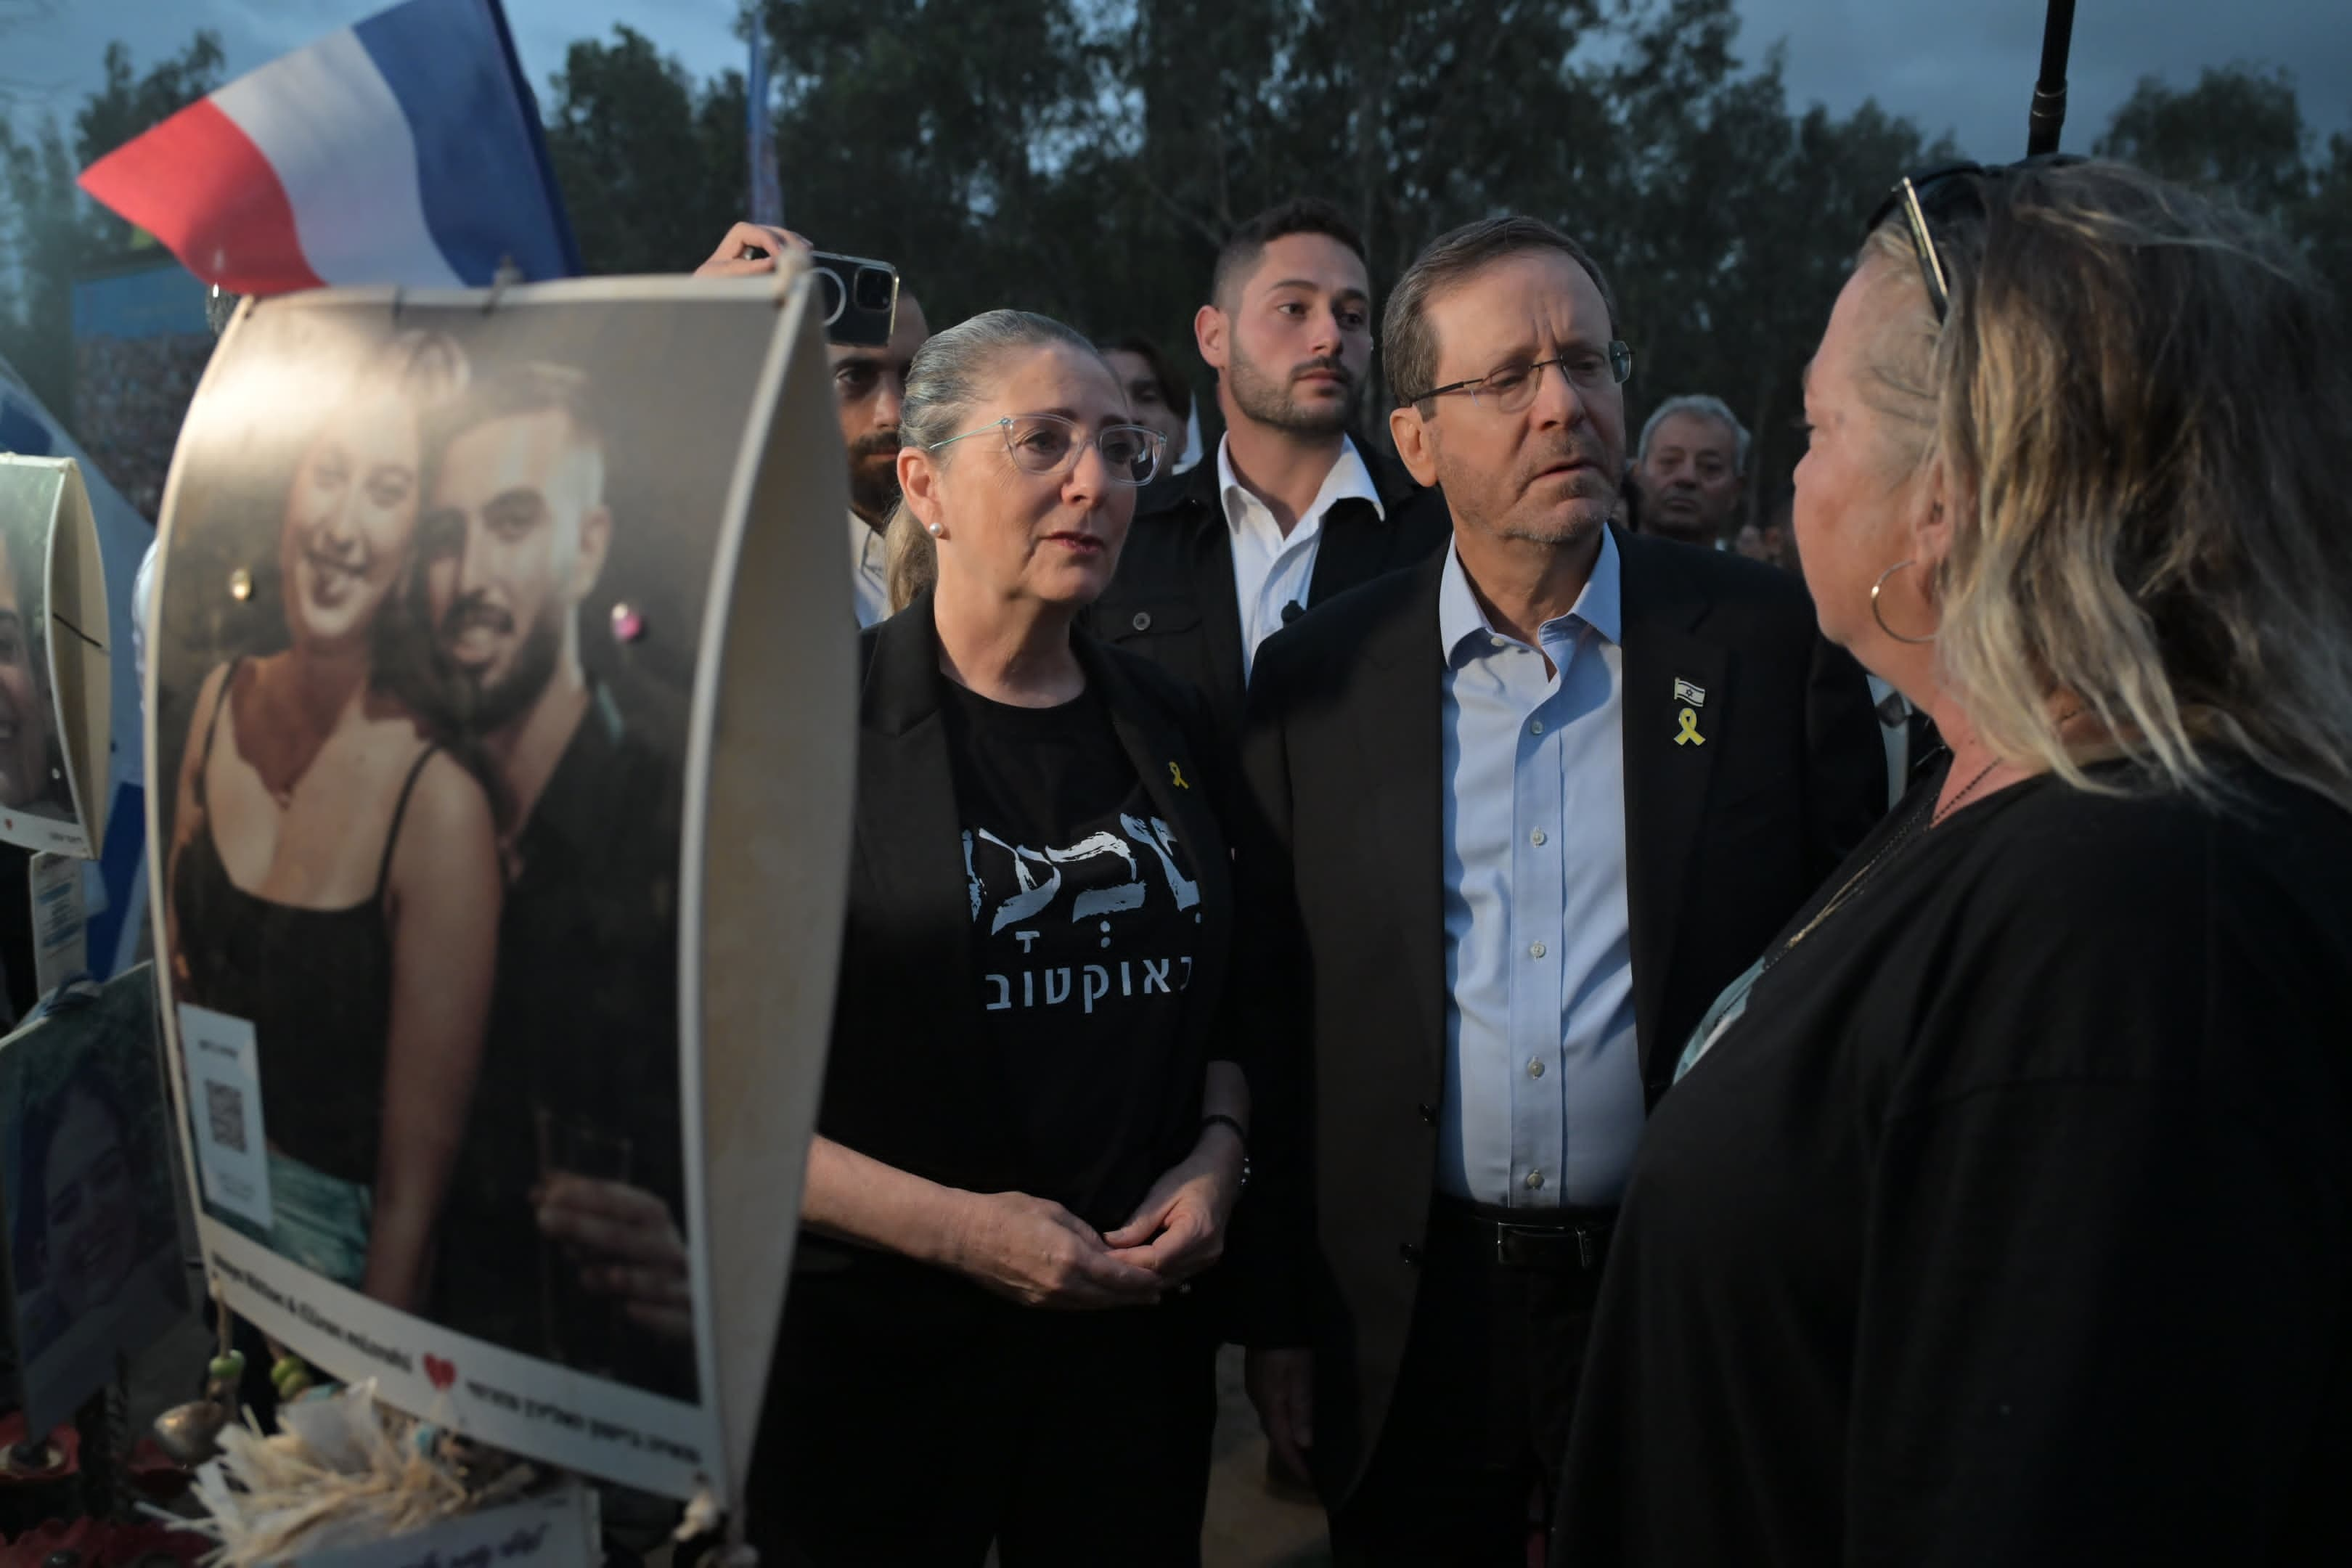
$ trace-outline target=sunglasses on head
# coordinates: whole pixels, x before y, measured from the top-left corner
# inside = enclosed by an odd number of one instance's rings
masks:
[[[1898,207],[1902,213],[1938,324],[1945,322],[1950,307],[1948,274],[1929,226],[1931,208],[1938,217],[1951,215],[1964,197],[1981,203],[1983,183],[2012,173],[2063,166],[2084,162],[2078,154],[2048,153],[1998,166],[1965,162],[1938,165],[1904,175],[1872,213],[1864,233],[1874,233]]]

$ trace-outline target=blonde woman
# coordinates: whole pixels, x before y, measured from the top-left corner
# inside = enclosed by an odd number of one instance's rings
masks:
[[[277,531],[286,647],[219,665],[203,679],[180,767],[167,887],[177,996],[254,1025],[274,1221],[258,1238],[311,1270],[403,1310],[417,1310],[429,1294],[440,1215],[483,1049],[502,889],[492,809],[483,785],[446,747],[435,724],[395,689],[415,631],[404,618],[425,466],[424,409],[463,378],[464,360],[452,340],[414,331],[396,338],[324,413],[296,462]]]
[[[1645,1138],[1615,1242],[1570,1446],[1557,1563],[2337,1563],[2352,1560],[2352,1518],[2340,1500],[2352,1427],[2352,571],[2342,522],[2352,483],[2352,353],[2333,303],[2278,244],[2200,198],[2116,165],[2047,163],[1918,176],[1899,184],[1839,300],[1806,380],[1811,446],[1797,473],[1795,525],[1823,630],[1930,714],[1952,749],[1701,1023]]]

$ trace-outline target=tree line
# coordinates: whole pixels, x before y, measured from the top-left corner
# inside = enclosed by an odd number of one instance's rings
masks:
[[[746,16],[769,29],[786,222],[828,247],[896,261],[936,323],[1007,303],[1045,311],[1103,336],[1139,331],[1192,366],[1189,325],[1223,234],[1255,209],[1296,192],[1335,199],[1364,232],[1380,292],[1430,237],[1464,220],[1509,210],[1541,216],[1583,238],[1610,271],[1637,360],[1632,414],[1684,391],[1721,395],[1755,433],[1754,494],[1767,500],[1794,463],[1798,378],[1859,240],[1859,226],[1897,174],[1956,151],[1873,101],[1844,116],[1790,104],[1778,47],[1744,59],[1732,0],[759,0]],[[552,158],[588,268],[600,273],[689,268],[746,205],[745,85],[738,71],[700,80],[625,26],[572,45],[541,100]],[[57,407],[71,407],[70,283],[121,253],[128,231],[74,195],[73,172],[219,82],[218,40],[200,33],[183,51],[140,72],[121,45],[107,51],[105,81],[65,126],[0,127],[0,170],[11,202],[0,232],[0,348]],[[2285,71],[2230,64],[2183,88],[2149,78],[2096,136],[2068,140],[2228,194],[2289,233],[2340,290],[2352,290],[2352,136],[2314,137]],[[1993,161],[2022,149],[2022,109],[2016,145],[1968,150]]]

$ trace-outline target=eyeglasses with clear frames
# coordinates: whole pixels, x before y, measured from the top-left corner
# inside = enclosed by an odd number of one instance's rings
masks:
[[[990,424],[934,443],[925,449],[934,451],[959,441],[1002,431],[1007,454],[1022,470],[1042,476],[1063,474],[1072,470],[1087,446],[1100,452],[1112,484],[1141,487],[1157,475],[1166,443],[1160,433],[1133,424],[1105,425],[1090,437],[1083,437],[1078,422],[1057,415],[1035,414],[1003,417]]]

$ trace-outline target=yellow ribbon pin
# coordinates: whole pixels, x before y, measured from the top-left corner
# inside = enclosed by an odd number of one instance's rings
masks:
[[[1695,709],[1685,706],[1680,710],[1678,720],[1679,731],[1674,741],[1676,745],[1692,744],[1706,744],[1706,738],[1698,732],[1696,726],[1697,715]]]
[[[1167,765],[1171,777],[1173,786],[1181,789],[1189,789],[1189,784],[1182,775],[1178,763],[1171,761]]]

